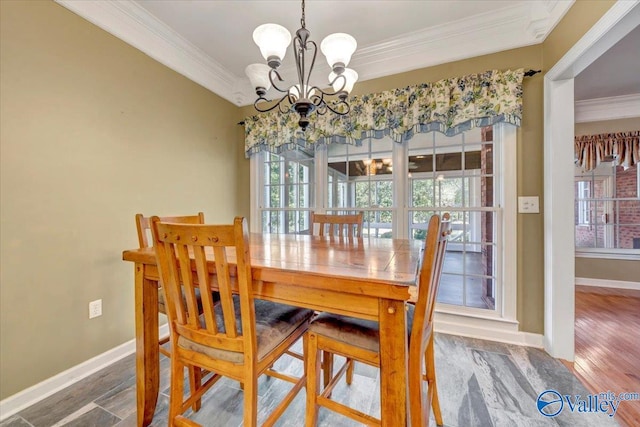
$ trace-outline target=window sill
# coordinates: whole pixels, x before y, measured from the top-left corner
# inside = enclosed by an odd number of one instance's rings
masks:
[[[619,249],[615,250],[607,249],[586,249],[582,248],[580,249],[576,249],[575,254],[575,258],[590,258],[605,259],[628,260],[640,260],[640,250],[636,249]]]

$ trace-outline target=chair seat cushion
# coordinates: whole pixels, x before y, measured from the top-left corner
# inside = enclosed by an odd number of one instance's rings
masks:
[[[314,314],[313,310],[305,309],[292,306],[255,299],[254,301],[256,322],[257,354],[259,362],[290,335],[309,320]],[[236,352],[214,348],[193,341],[181,336],[178,340],[178,345],[186,349],[203,353],[214,359],[225,360],[234,363],[243,363],[244,359],[243,353]],[[225,331],[221,305],[217,304],[215,308],[217,325],[220,332]],[[238,296],[234,296],[235,311],[237,315],[236,322],[237,328],[240,334],[242,330],[240,315],[240,305]]]
[[[309,327],[309,330],[319,335],[325,336],[333,340],[374,352],[379,352],[379,323],[375,321],[360,319],[348,316],[329,313],[320,313],[312,322]],[[414,315],[414,306],[408,303],[407,318],[407,333],[409,337],[412,328]]]

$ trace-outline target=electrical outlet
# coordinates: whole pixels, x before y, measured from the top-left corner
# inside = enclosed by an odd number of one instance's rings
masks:
[[[92,300],[89,304],[89,319],[90,319],[101,316],[102,314],[102,301],[103,300],[100,299],[93,301]]]

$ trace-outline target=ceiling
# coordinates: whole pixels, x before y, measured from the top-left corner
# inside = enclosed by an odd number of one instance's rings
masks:
[[[246,66],[254,62],[265,62],[252,39],[253,30],[259,25],[269,22],[280,24],[288,29],[293,36],[300,25],[301,5],[299,1],[170,1],[136,0],[137,4],[166,24],[236,76],[242,77]],[[305,10],[307,28],[311,31],[312,39],[318,43],[329,34],[337,32],[348,33],[356,37],[360,50],[392,41],[400,36],[457,23],[458,31],[462,30],[462,22],[471,18],[477,20],[494,14],[507,13],[516,6],[521,14],[522,1],[507,2],[502,1],[352,1],[307,0]],[[288,63],[292,64],[291,52],[288,52]],[[522,23],[526,22],[527,16],[522,15]]]
[[[349,66],[358,72],[361,81],[514,48],[541,43],[573,4],[573,0],[413,0],[306,0],[306,26],[315,42],[319,44],[325,36],[335,32],[347,32],[356,38],[358,47]],[[295,0],[276,1],[260,0],[145,0],[93,1],[55,0],[61,4],[164,64],[239,106],[253,104],[255,94],[244,74],[244,68],[251,63],[264,61],[252,38],[253,30],[260,24],[271,22],[283,25],[293,34],[300,27],[301,3]],[[576,101],[640,93],[640,28],[639,26],[577,76],[575,83]],[[323,56],[319,51],[312,79],[313,85],[326,86],[329,69]],[[286,82],[294,83],[296,75],[290,47],[280,71]],[[267,97],[276,97],[272,88]]]
[[[306,0],[306,26],[315,42],[319,44],[326,35],[336,32],[347,32],[358,40],[358,47],[349,66],[359,73],[361,81],[542,42],[570,7],[574,0],[442,0],[388,1],[362,0]],[[233,1],[211,0],[150,0],[90,1],[56,0],[60,4],[139,49],[155,59],[237,105],[250,105],[256,96],[244,74],[244,68],[251,63],[264,61],[252,38],[253,31],[258,25],[269,22],[279,23],[293,33],[300,27],[301,10],[299,1],[237,0]],[[329,69],[322,54],[319,53],[311,83],[326,86]],[[287,83],[296,76],[290,47],[281,69]]]
[[[581,101],[601,98],[616,97],[632,94],[640,94],[640,25],[639,25],[597,59],[575,78],[574,88],[576,101]]]

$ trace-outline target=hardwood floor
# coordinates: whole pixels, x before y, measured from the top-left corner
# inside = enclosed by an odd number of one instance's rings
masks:
[[[538,349],[437,333],[435,338],[436,374],[444,424],[448,427],[558,426],[602,427],[618,425],[615,419],[604,414],[571,412],[566,407],[557,417],[549,418],[539,414],[536,403],[538,395],[548,389],[558,390],[565,394],[586,396],[588,392],[583,384],[558,360]],[[132,427],[136,425],[135,400],[135,355],[131,355],[0,422],[0,427],[90,427]],[[199,412],[186,415],[207,427],[229,426],[238,427],[242,422],[242,391],[236,382],[224,378],[206,394]],[[349,386],[342,380],[333,392],[333,397],[344,403],[375,416],[380,416],[380,378],[378,369],[357,363],[353,383]],[[259,424],[272,407],[289,388],[290,384],[271,378],[259,379]],[[152,427],[167,426],[169,360],[161,355],[161,391]],[[303,389],[276,424],[280,427],[298,427],[303,424],[305,407],[305,393]],[[321,408],[318,427],[350,427],[358,424]],[[276,369],[292,374],[300,374],[303,368],[301,361],[285,356],[277,362]]]
[[[575,335],[576,357],[572,368],[575,374],[592,393],[612,391],[616,393],[625,392],[640,393],[640,291],[610,289],[585,286],[576,286],[576,331]],[[631,427],[640,426],[640,400],[621,402],[615,417],[620,424]]]

